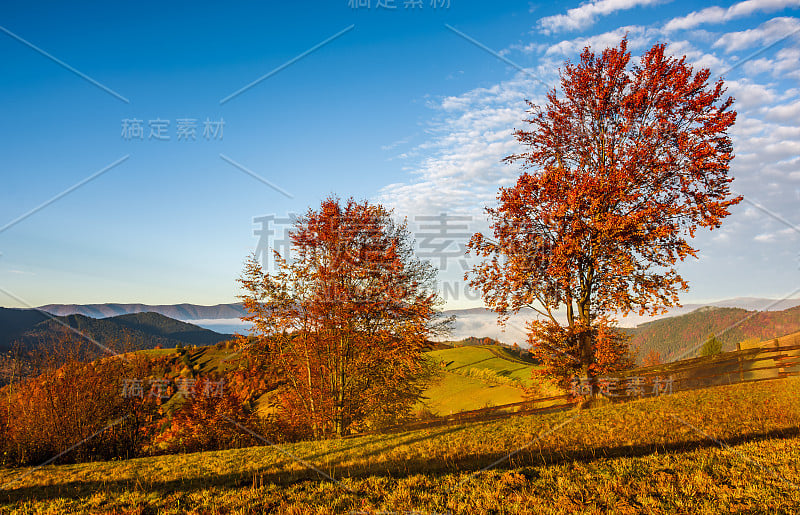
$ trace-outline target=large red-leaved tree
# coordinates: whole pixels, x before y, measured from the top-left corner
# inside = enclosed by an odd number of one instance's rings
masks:
[[[540,316],[528,326],[533,353],[543,361],[549,374],[562,380],[579,372],[591,378],[628,365],[627,342],[610,328],[617,313],[658,313],[665,307],[678,305],[678,293],[689,286],[673,267],[697,251],[688,243],[698,228],[716,228],[742,197],[731,197],[729,167],[734,152],[728,131],[737,117],[721,80],[709,83],[709,69],[694,70],[685,60],[666,56],[660,43],[645,52],[638,64],[632,65],[625,38],[617,47],[605,49],[599,56],[586,47],[577,63],[567,62],[561,72],[561,92],[551,90],[543,107],[529,101],[529,128],[513,133],[524,150],[505,159],[524,168],[514,187],[500,189],[498,206],[487,209],[494,237],[474,234],[468,248],[485,259],[467,275],[489,306],[504,316],[532,307]],[[565,325],[556,314],[559,309],[567,311]]]

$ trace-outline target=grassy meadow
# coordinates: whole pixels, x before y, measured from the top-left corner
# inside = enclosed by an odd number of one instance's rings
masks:
[[[524,401],[524,387],[531,384],[531,372],[536,365],[517,359],[500,345],[486,346],[462,346],[426,352],[427,359],[439,367],[441,373],[427,388],[416,410],[425,410],[434,415],[441,416],[488,407]],[[186,355],[198,377],[229,369],[236,358],[235,350],[223,347],[208,347],[186,348]],[[141,352],[150,357],[177,356],[176,349],[155,349]],[[547,387],[543,391],[558,393],[556,389]]]
[[[398,433],[191,454],[151,457],[122,461],[0,470],[0,513],[477,513],[690,513],[792,513],[800,509],[800,377],[792,378],[718,387],[558,413],[522,416]]]
[[[425,409],[432,414],[442,416],[488,407],[521,402],[526,398],[524,388],[531,385],[531,373],[536,365],[518,359],[501,346],[490,345],[486,346],[460,346],[426,352],[427,359],[439,367],[442,375],[425,390],[424,397],[416,409]],[[557,390],[545,387],[545,391]]]

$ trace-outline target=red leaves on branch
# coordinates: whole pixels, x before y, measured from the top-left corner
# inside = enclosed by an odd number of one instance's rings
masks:
[[[530,329],[534,353],[541,346],[540,359],[566,374],[574,367],[590,377],[608,368],[609,361],[624,360],[619,344],[604,348],[593,343],[607,323],[599,321],[616,313],[657,313],[678,303],[678,292],[689,287],[673,266],[696,252],[686,239],[693,237],[698,227],[717,228],[742,197],[731,197],[729,167],[734,152],[728,132],[736,117],[731,98],[725,99],[722,80],[710,85],[708,68],[696,71],[684,61],[664,55],[664,45],[655,45],[632,67],[624,38],[618,47],[605,49],[598,57],[586,47],[578,64],[567,63],[561,74],[561,94],[550,90],[545,106],[530,105],[529,129],[513,133],[525,151],[506,157],[505,162],[521,164],[524,171],[514,187],[500,189],[498,207],[487,209],[492,225],[493,239],[477,233],[470,241],[470,250],[487,259],[472,271],[470,284],[480,290],[487,304],[503,316],[529,306],[546,319]],[[567,327],[561,329],[554,311],[566,307]],[[563,358],[548,358],[556,350]]]

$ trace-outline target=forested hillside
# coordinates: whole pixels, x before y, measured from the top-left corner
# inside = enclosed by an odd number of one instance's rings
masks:
[[[666,318],[640,325],[635,328],[625,330],[633,335],[631,342],[632,347],[639,348],[640,359],[651,351],[655,351],[659,353],[663,361],[669,361],[677,358],[683,353],[701,344],[713,333],[723,344],[723,351],[735,349],[737,342],[753,338],[765,340],[800,331],[800,305],[783,311],[751,311],[735,308],[704,307],[685,315]]]

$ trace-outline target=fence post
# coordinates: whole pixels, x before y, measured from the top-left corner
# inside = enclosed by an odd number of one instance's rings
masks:
[[[739,382],[743,382],[743,365],[741,352],[742,350],[741,346],[741,342],[737,342],[738,361],[739,369]]]

